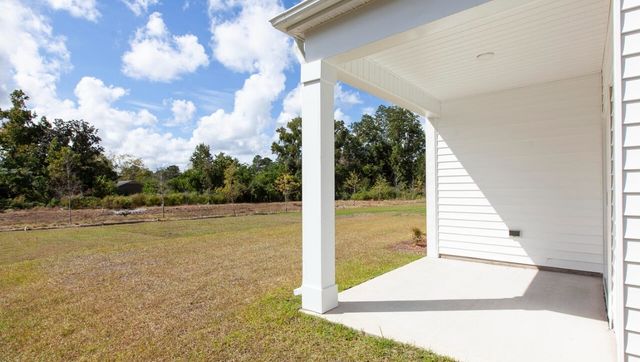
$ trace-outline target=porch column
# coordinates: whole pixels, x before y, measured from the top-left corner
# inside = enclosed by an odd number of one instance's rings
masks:
[[[302,309],[318,313],[323,313],[338,306],[337,286],[335,282],[335,224],[334,121],[334,88],[336,81],[336,70],[323,61],[319,60],[302,64],[301,75],[303,88],[302,93],[302,240],[303,257],[302,286],[300,291],[302,295]]]
[[[427,117],[425,123],[426,155],[425,154],[426,163],[425,167],[426,181],[426,213],[427,257],[432,258],[439,258],[438,224],[437,183],[437,150],[438,134],[434,126],[435,119]]]

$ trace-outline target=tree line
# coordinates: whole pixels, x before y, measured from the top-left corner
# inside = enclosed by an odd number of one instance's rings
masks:
[[[186,169],[182,170],[176,165],[150,170],[142,160],[129,155],[107,156],[101,142],[97,129],[84,120],[49,120],[45,117],[39,117],[27,107],[28,96],[19,89],[11,93],[11,109],[0,109],[0,209],[63,204],[71,209],[72,201],[82,206],[125,207],[132,203],[117,195],[116,182],[124,180],[133,180],[143,185],[143,194],[154,196],[146,199],[138,196],[138,204],[165,204],[165,196],[174,204],[189,202],[205,203],[264,202],[296,200],[300,199],[302,167],[302,118],[294,118],[285,126],[277,129],[278,138],[271,147],[274,158],[255,156],[251,163],[244,163],[232,156],[222,152],[214,153],[209,145],[200,144],[195,147]],[[425,137],[417,115],[405,109],[394,106],[380,106],[372,116],[367,114],[349,126],[339,120],[335,120],[335,174],[337,199],[384,199],[398,197],[414,198],[422,195],[425,175]]]

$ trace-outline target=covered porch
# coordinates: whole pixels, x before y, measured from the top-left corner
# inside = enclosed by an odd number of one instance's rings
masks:
[[[300,289],[303,310],[366,332],[421,346],[462,360],[483,361],[571,360],[608,361],[623,358],[624,319],[622,285],[621,248],[615,243],[614,186],[615,143],[614,126],[616,75],[614,36],[621,2],[606,0],[324,0],[307,0],[272,20],[273,25],[294,37],[306,62],[302,64],[303,212],[303,280]],[[425,116],[426,141],[427,257],[339,294],[335,280],[335,244],[333,91],[338,80]],[[513,264],[509,266],[445,259],[441,255]],[[640,73],[640,62],[627,64],[625,69],[634,80]]]
[[[419,346],[461,361],[612,361],[615,357],[615,343],[606,318],[602,282],[599,277],[538,270],[534,269],[447,259],[424,258],[340,293],[338,307],[322,315],[326,319],[371,334]]]

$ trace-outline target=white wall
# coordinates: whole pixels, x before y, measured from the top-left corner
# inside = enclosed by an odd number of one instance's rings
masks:
[[[446,102],[442,103],[442,116],[435,124],[440,135],[437,152],[439,252],[444,254],[598,272],[602,272],[603,236],[602,134],[601,125],[601,74],[587,76]],[[514,238],[508,236],[508,229],[520,230],[523,236]]]
[[[619,54],[615,54],[615,60],[621,62],[621,68],[617,75],[615,80],[620,82],[620,110],[616,115],[621,115],[621,122],[617,123],[616,131],[620,133],[617,139],[619,143],[615,148],[621,153],[618,158],[619,162],[616,166],[621,168],[621,189],[619,213],[622,217],[617,218],[619,234],[623,238],[624,258],[624,292],[621,298],[625,311],[624,329],[626,330],[624,351],[628,361],[640,361],[640,54],[640,2],[629,0],[621,2],[620,23],[621,29],[616,29],[615,36],[620,36]]]

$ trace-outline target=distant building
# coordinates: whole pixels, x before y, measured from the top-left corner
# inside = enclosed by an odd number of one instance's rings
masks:
[[[120,181],[118,182],[116,187],[117,189],[117,193],[121,195],[130,195],[140,193],[142,193],[143,189],[143,185],[140,183],[134,180],[123,180],[125,181]]]

